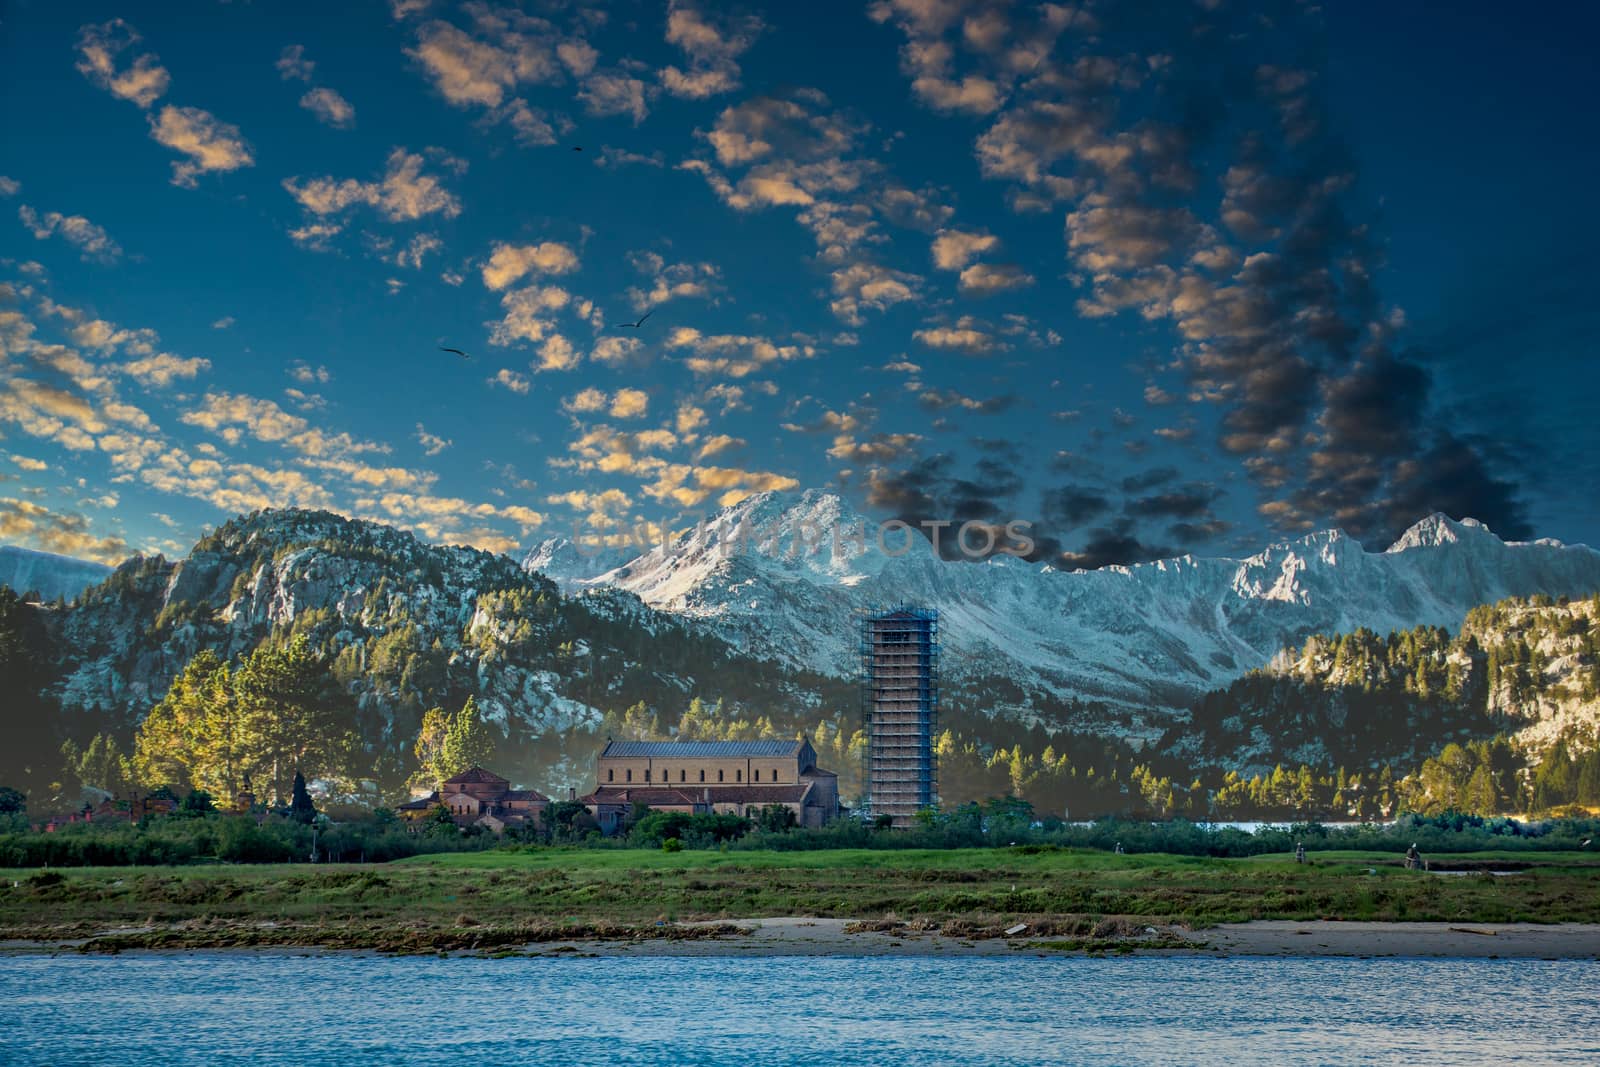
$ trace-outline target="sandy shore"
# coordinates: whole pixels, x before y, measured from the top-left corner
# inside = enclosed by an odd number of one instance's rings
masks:
[[[1160,954],[1240,956],[1340,956],[1558,958],[1600,959],[1600,924],[1476,924],[1260,921],[1192,931],[1181,928],[1147,928],[1144,936],[1084,946],[1057,938],[1030,938],[1025,930],[1014,938],[966,939],[919,931],[852,931],[848,919],[770,918],[740,923],[743,935],[697,941],[575,942],[538,946],[538,954],[592,954],[602,956],[940,956],[947,955],[1008,956],[1023,952],[1058,954],[1090,950]]]
[[[1206,941],[1209,951],[1224,955],[1247,956],[1295,956],[1318,955],[1357,956],[1600,959],[1600,924],[1510,924],[1330,921],[1326,922],[1259,921],[1196,931],[1186,936]]]
[[[554,941],[495,951],[537,957],[599,957],[946,956],[1008,957],[1022,954],[1068,955],[1086,953],[1204,956],[1600,959],[1600,924],[1455,924],[1414,922],[1260,921],[1195,930],[1178,927],[1148,927],[1130,937],[1094,941],[1032,936],[1025,930],[1011,937],[972,939],[901,927],[894,930],[861,929],[850,919],[787,917],[737,921],[739,933],[694,939],[651,938]],[[368,955],[370,950],[275,946],[258,948],[129,949],[136,953],[232,951],[286,954]],[[0,941],[0,955],[75,950],[83,941]],[[471,951],[451,955],[481,955]]]

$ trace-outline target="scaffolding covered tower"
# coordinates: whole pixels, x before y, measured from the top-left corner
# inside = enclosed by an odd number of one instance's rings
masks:
[[[903,606],[862,616],[860,650],[862,665],[863,715],[867,737],[864,776],[867,811],[874,816],[888,815],[894,828],[909,827],[916,812],[937,805],[937,773],[933,747],[938,711],[938,612],[927,608]]]

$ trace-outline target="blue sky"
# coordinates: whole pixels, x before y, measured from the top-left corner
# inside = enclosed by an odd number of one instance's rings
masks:
[[[1075,567],[1255,548],[1270,536],[1338,525],[1376,545],[1432,509],[1481,518],[1504,534],[1596,541],[1595,460],[1592,282],[1595,77],[1577,54],[1593,16],[1557,9],[1528,24],[1487,5],[1439,20],[1382,6],[1030,5],[962,0],[751,6],[658,3],[507,5],[396,1],[344,5],[12,3],[0,39],[0,540],[109,560],[137,550],[177,554],[228,515],[270,505],[325,507],[500,551],[581,529],[612,537],[641,521],[676,526],[760,489],[841,488],[871,512],[918,520],[1035,521],[1046,556]]]

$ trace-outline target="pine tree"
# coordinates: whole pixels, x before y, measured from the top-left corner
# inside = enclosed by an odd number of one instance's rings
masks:
[[[441,781],[475,767],[481,767],[493,762],[495,740],[488,725],[483,721],[475,697],[469,697],[460,710],[451,719],[446,730],[440,758]]]
[[[292,787],[292,797],[289,809],[290,818],[303,824],[310,824],[315,818],[317,814],[313,801],[307,789],[303,775],[297,770],[294,775]]]

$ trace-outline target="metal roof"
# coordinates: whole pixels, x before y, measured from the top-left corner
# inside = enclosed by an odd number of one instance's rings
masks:
[[[805,742],[801,740],[757,740],[751,741],[701,742],[665,742],[609,741],[601,753],[602,757],[625,758],[709,758],[770,757],[794,755]]]

